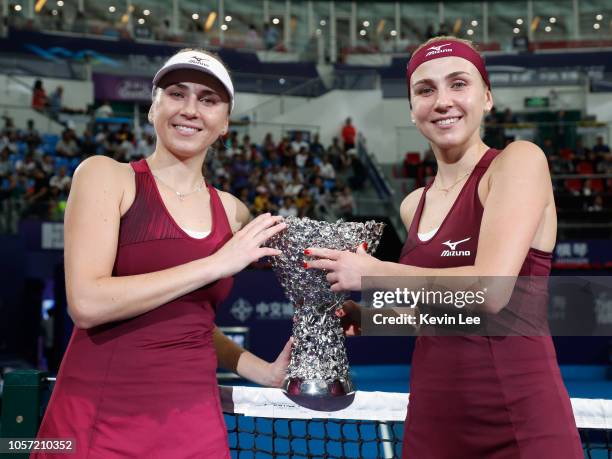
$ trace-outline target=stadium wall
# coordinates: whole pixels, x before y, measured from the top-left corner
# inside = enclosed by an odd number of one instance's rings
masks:
[[[381,163],[395,163],[407,151],[425,151],[428,146],[426,141],[416,129],[411,129],[408,101],[401,98],[383,99],[381,90],[363,90],[355,91],[333,90],[315,99],[297,98],[285,99],[284,113],[280,114],[280,97],[241,93],[237,97],[237,116],[247,116],[261,123],[276,123],[288,125],[319,126],[322,144],[330,144],[334,136],[339,136],[344,121],[347,117],[351,117],[356,128],[365,136],[369,150],[375,154]],[[612,94],[604,93],[590,94],[581,86],[547,86],[543,87],[496,88],[494,92],[494,100],[499,112],[509,108],[514,112],[525,112],[524,99],[528,97],[549,97],[553,110],[580,110],[590,115],[596,115],[599,121],[612,121]],[[262,125],[251,128],[252,138],[262,138],[269,128]]]

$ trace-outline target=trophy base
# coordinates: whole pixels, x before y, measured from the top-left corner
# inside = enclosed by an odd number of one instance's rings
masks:
[[[354,387],[350,379],[339,378],[329,382],[324,380],[295,378],[286,378],[283,383],[282,388],[288,395],[292,395],[316,397],[338,397],[350,395],[355,391]]]

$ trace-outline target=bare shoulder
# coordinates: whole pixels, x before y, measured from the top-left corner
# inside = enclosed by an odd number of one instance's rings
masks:
[[[519,140],[513,142],[506,146],[502,152],[494,159],[491,165],[494,170],[500,172],[504,171],[525,172],[535,172],[548,171],[548,164],[547,159],[543,151],[535,144],[531,142]]]
[[[408,231],[409,228],[413,218],[420,199],[424,190],[424,187],[421,187],[414,190],[407,195],[403,200],[400,206],[400,215],[405,226]]]
[[[121,163],[111,158],[101,155],[96,155],[88,158],[81,162],[74,172],[73,177],[76,180],[92,180],[96,183],[108,181],[118,181],[133,178],[133,170],[129,164],[125,163]]]
[[[230,193],[220,190],[216,190],[224,207],[227,216],[234,233],[239,230],[250,221],[251,217],[248,207],[240,200]]]

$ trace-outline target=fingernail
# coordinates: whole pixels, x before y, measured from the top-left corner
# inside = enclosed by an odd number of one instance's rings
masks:
[[[363,245],[364,250],[367,250],[368,246],[367,242],[364,242]]]
[[[307,249],[305,251],[304,249],[304,254],[309,255],[311,254],[311,251]]]
[[[308,263],[304,262],[303,265],[304,268],[307,269],[308,269]]]

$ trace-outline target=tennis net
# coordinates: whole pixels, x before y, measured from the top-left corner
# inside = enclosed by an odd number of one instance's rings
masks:
[[[288,398],[281,390],[236,386],[223,386],[220,390],[232,457],[240,459],[253,458],[401,458],[403,427],[409,394],[399,393],[357,391],[353,396],[336,401]],[[582,441],[585,457],[589,459],[612,458],[612,400],[573,398],[572,405]]]

